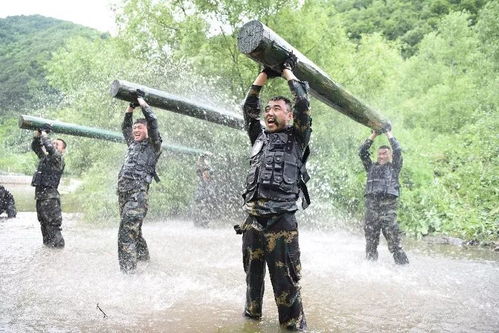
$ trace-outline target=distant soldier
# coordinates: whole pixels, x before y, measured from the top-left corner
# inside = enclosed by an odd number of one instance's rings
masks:
[[[65,141],[61,139],[50,140],[47,133],[50,131],[50,126],[49,126],[34,132],[34,136],[31,147],[39,159],[38,168],[32,179],[32,186],[35,186],[35,194],[37,215],[40,223],[43,240],[43,244],[50,247],[61,248],[65,247],[65,242],[61,233],[62,218],[60,198],[58,188],[65,165],[63,156],[67,146]]]
[[[245,125],[252,147],[249,172],[246,179],[246,189],[243,195],[245,204],[244,209],[248,213],[248,217],[240,229],[236,226],[236,231],[243,233],[242,253],[247,286],[244,316],[259,320],[262,315],[262,306],[266,265],[269,271],[279,315],[280,325],[286,329],[301,330],[306,328],[306,324],[300,292],[301,265],[298,237],[298,225],[294,214],[298,210],[297,201],[301,193],[309,201],[304,182],[308,179],[305,168],[305,164],[311,132],[311,120],[309,108],[308,84],[297,79],[292,71],[296,63],[296,57],[290,56],[282,66],[282,74],[266,67],[256,78],[247,95],[243,106]],[[294,97],[294,106],[287,97],[277,96],[270,99],[261,114],[259,95],[268,78],[281,77],[285,78]],[[265,127],[259,122],[262,115]]]
[[[198,178],[198,186],[195,193],[194,222],[194,226],[207,227],[214,210],[213,203],[214,197],[215,197],[213,180],[212,175],[212,170],[208,161],[206,154],[201,155],[196,164],[196,171]]]
[[[15,201],[13,196],[4,186],[0,185],[0,215],[4,212],[6,212],[8,218],[15,218],[17,211],[16,213]]]
[[[117,189],[119,198],[120,218],[121,219],[118,237],[118,252],[120,269],[126,273],[133,273],[139,260],[147,261],[150,257],[146,241],[143,237],[141,228],[148,209],[148,190],[153,178],[159,180],[156,173],[156,164],[161,152],[162,139],[158,130],[158,121],[152,110],[143,98],[145,94],[142,90],[137,90],[137,103],[132,102],[126,110],[122,127],[122,131],[128,147],[124,162],[118,176],[118,182]],[[136,119],[132,125],[132,117],[134,109],[140,105],[144,118]]]
[[[365,204],[366,208],[364,229],[366,241],[366,259],[375,261],[378,257],[377,247],[379,243],[380,232],[382,232],[387,241],[389,250],[393,255],[396,264],[408,264],[409,261],[400,243],[400,231],[396,220],[397,216],[397,212],[398,198],[400,193],[399,174],[403,163],[401,147],[389,128],[386,133],[390,143],[391,147],[385,145],[378,147],[377,162],[373,163],[371,160],[369,150],[378,133],[374,131],[364,143],[360,147],[359,154],[367,174],[367,182],[365,192]]]

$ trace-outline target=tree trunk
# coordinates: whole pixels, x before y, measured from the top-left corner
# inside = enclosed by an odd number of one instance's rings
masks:
[[[292,51],[297,56],[298,62],[293,72],[300,80],[308,81],[311,89],[311,94],[326,104],[356,121],[375,130],[380,130],[388,126],[389,121],[375,110],[366,105],[333,80],[315,64],[288,43],[269,28],[260,22],[255,20],[247,23],[242,27],[238,35],[238,47],[240,51],[255,61],[271,68],[279,72],[281,71],[280,66]]]
[[[123,100],[131,102],[136,101],[135,93],[136,89],[141,89],[146,93],[145,99],[149,105],[177,113],[215,123],[237,129],[244,129],[244,122],[242,116],[234,113],[229,113],[225,111],[197,104],[184,98],[170,94],[166,92],[129,82],[122,80],[116,80],[112,82],[110,92],[111,96]]]
[[[102,129],[89,127],[47,119],[25,115],[21,115],[19,119],[19,128],[31,130],[38,130],[47,124],[51,125],[53,133],[57,133],[103,140],[117,142],[125,143],[123,136],[121,133],[106,130]],[[178,145],[166,144],[162,145],[163,150],[170,152],[195,155],[199,155],[207,152],[197,149]]]

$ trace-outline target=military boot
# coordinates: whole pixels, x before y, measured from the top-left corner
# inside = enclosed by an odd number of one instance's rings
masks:
[[[46,244],[50,247],[59,248],[64,248],[65,244],[65,242],[61,233],[61,228],[57,226],[48,226],[47,228],[49,237],[48,244]]]
[[[41,226],[41,230],[43,242],[44,245],[48,245],[49,241],[49,235],[46,226],[42,225]]]
[[[149,261],[150,259],[150,257],[147,244],[144,238],[141,236],[137,243],[137,260],[142,261]]]
[[[394,260],[397,265],[402,265],[409,264],[409,261],[404,251],[402,250],[398,250],[393,253]]]
[[[366,259],[370,261],[377,261],[378,259],[378,252],[375,248],[374,250],[366,251]]]

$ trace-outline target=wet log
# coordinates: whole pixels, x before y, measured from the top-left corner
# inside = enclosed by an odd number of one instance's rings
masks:
[[[123,136],[121,133],[98,128],[88,127],[70,123],[66,123],[54,120],[25,115],[21,115],[18,124],[20,129],[37,130],[49,124],[51,127],[51,132],[89,138],[104,140],[108,141],[125,143]],[[206,154],[206,151],[174,144],[163,144],[162,146],[163,150],[170,152],[194,155]]]
[[[110,95],[115,98],[131,102],[136,101],[135,90],[140,89],[146,93],[144,98],[149,105],[155,107],[177,113],[207,121],[237,129],[244,129],[244,122],[242,116],[237,114],[199,104],[184,98],[159,90],[122,80],[116,80],[111,83]]]
[[[269,28],[259,21],[254,20],[247,23],[242,27],[238,35],[238,47],[240,51],[256,62],[280,72],[280,66],[292,51],[298,58],[297,64],[293,72],[301,80],[308,81],[310,86],[312,95],[326,104],[356,121],[375,130],[380,130],[388,126],[389,121],[378,112],[365,104],[332,79],[326,73],[310,60]]]

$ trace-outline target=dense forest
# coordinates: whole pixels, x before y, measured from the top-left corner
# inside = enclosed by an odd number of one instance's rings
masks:
[[[35,162],[28,149],[31,134],[18,130],[13,116],[22,112],[89,126],[118,130],[127,103],[110,99],[108,92],[112,79],[123,79],[163,90],[234,112],[240,112],[240,103],[260,67],[237,51],[236,38],[239,28],[250,19],[261,20],[355,95],[391,119],[394,133],[404,147],[404,166],[401,177],[402,193],[399,221],[408,236],[419,237],[435,233],[485,242],[499,239],[498,177],[499,33],[499,2],[482,0],[394,1],[368,0],[294,0],[234,1],[183,0],[163,2],[148,0],[124,0],[117,11],[118,35],[113,37],[63,22],[37,16],[15,17],[0,20],[3,112],[0,119],[1,143],[5,153],[0,160],[0,169],[31,174]],[[309,167],[312,178],[309,185],[314,204],[304,214],[303,224],[334,228],[340,223],[356,228],[363,211],[363,189],[366,177],[356,151],[371,131],[316,100],[312,100],[313,134]],[[213,163],[219,172],[219,212],[229,220],[238,216],[239,194],[243,180],[241,176],[249,146],[244,133],[157,109],[164,141],[214,151]],[[115,189],[116,177],[124,151],[123,145],[68,137],[67,175],[84,180],[76,194],[88,221],[113,220],[117,215]],[[164,216],[188,213],[196,183],[195,162],[192,157],[165,154],[160,160],[159,173],[163,181],[152,185],[150,216]],[[284,80],[274,79],[264,90],[263,95],[290,94]],[[376,146],[387,143],[385,138],[376,140]]]

